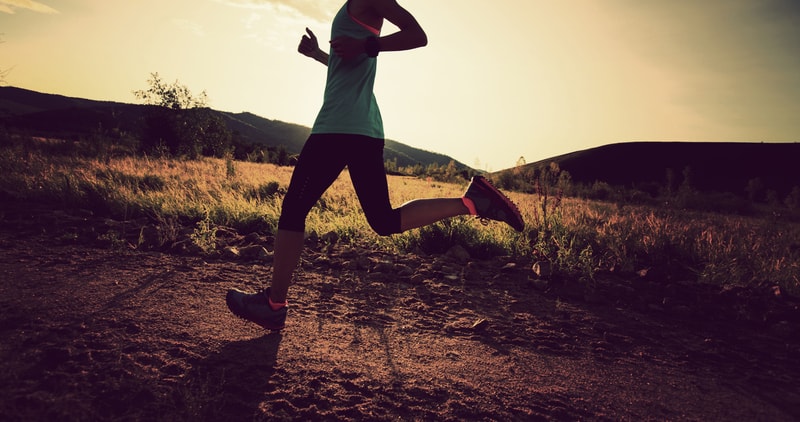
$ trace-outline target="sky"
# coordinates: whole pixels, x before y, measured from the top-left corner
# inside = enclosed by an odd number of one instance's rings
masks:
[[[800,140],[800,3],[794,0],[492,0],[398,0],[416,18],[428,35],[429,45],[412,51],[380,53],[375,91],[382,112],[386,137],[421,149],[446,154],[473,168],[494,171],[567,153],[618,142],[667,141],[795,142]],[[157,72],[165,82],[177,81],[196,94],[206,91],[212,109],[234,112],[246,111],[271,119],[311,126],[321,104],[326,67],[296,52],[297,44],[308,26],[327,49],[331,20],[344,0],[0,0],[0,70],[5,72],[5,84],[36,91],[90,99],[138,103],[132,91],[146,88],[151,73]],[[397,30],[387,22],[381,35]]]

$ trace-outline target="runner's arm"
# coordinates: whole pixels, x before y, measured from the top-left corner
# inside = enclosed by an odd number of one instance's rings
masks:
[[[380,51],[397,51],[408,50],[426,46],[428,41],[426,34],[412,14],[402,7],[394,0],[376,0],[371,3],[374,11],[378,15],[387,20],[399,28],[398,32],[379,38]]]
[[[298,46],[298,52],[319,62],[327,66],[329,58],[329,54],[323,51],[319,48],[317,39],[313,32],[310,29],[306,28],[307,35],[302,36],[300,43]]]
[[[371,12],[376,16],[389,21],[401,30],[378,39],[378,51],[396,51],[409,50],[427,45],[427,36],[414,17],[394,0],[372,0],[370,4]],[[331,45],[333,52],[344,59],[351,59],[364,52],[367,38],[359,39],[343,36],[332,40]]]

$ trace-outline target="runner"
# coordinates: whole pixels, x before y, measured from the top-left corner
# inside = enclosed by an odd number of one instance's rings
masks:
[[[379,235],[390,235],[425,226],[447,218],[469,214],[506,223],[518,231],[524,230],[524,223],[517,207],[482,176],[473,177],[464,197],[415,199],[393,209],[390,203],[383,156],[384,138],[382,119],[373,91],[378,54],[382,52],[409,50],[427,45],[427,36],[414,17],[394,0],[348,0],[333,19],[329,54],[322,51],[313,32],[307,28],[297,51],[328,66],[323,103],[309,136],[302,150],[283,201],[275,242],[275,251],[271,286],[260,292],[247,293],[235,288],[228,291],[226,301],[231,313],[270,330],[284,329],[287,312],[287,296],[293,273],[302,253],[306,218],[312,207],[346,166],[369,224]],[[398,27],[399,31],[387,36],[379,36],[385,19]]]

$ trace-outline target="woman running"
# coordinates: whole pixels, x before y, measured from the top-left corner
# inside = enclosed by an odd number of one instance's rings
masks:
[[[233,314],[271,330],[284,329],[287,312],[287,296],[293,273],[302,253],[306,218],[311,209],[344,168],[348,168],[353,185],[369,224],[378,234],[385,236],[428,225],[446,218],[469,214],[506,223],[518,231],[524,230],[524,222],[516,206],[505,196],[480,176],[473,177],[464,197],[417,199],[393,208],[390,203],[383,156],[384,138],[382,119],[373,91],[378,54],[382,52],[409,50],[427,45],[427,36],[414,17],[394,0],[348,0],[333,19],[329,53],[320,50],[316,36],[308,28],[299,45],[298,52],[328,66],[323,104],[314,123],[311,133],[302,150],[283,201],[274,248],[273,276],[269,288],[255,293],[247,293],[237,289],[229,290],[226,297],[227,305]],[[398,27],[399,31],[386,36],[379,36],[385,19]]]

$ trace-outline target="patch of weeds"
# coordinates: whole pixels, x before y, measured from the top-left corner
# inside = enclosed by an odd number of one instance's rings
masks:
[[[134,192],[162,191],[166,185],[166,181],[162,176],[155,174],[147,174],[143,176],[132,175],[113,169],[104,168],[96,171],[95,175],[99,182],[105,185],[113,187],[117,189],[126,188]]]
[[[419,249],[428,254],[439,254],[447,252],[450,248],[459,245],[469,252],[473,258],[483,259],[508,253],[506,249],[490,236],[486,236],[484,232],[465,218],[453,218],[420,228],[415,238],[409,239],[404,247],[408,250]]]
[[[80,181],[80,190],[83,194],[82,200],[80,205],[85,208],[90,210],[97,215],[107,216],[111,214],[111,199],[113,195],[113,186],[104,183],[102,184],[97,184],[86,181]]]
[[[75,231],[68,231],[63,233],[56,237],[56,240],[63,243],[72,243],[76,242],[79,238],[78,233]]]
[[[190,236],[190,238],[194,245],[201,249],[206,254],[213,252],[216,248],[217,234],[217,228],[210,219],[208,211],[206,211],[206,215],[202,220],[198,221],[194,230]]]
[[[598,266],[590,240],[581,235],[580,231],[570,230],[564,222],[561,208],[565,186],[569,181],[568,173],[562,172],[556,163],[551,163],[548,167],[537,170],[527,175],[534,190],[537,200],[534,209],[534,219],[530,224],[534,227],[528,234],[534,260],[539,261],[549,262],[555,271],[572,276],[576,276],[584,280],[593,280]]]
[[[125,248],[129,244],[120,233],[113,230],[111,230],[103,234],[99,235],[96,241],[99,246],[117,250]]]
[[[226,166],[226,177],[229,179],[233,179],[236,175],[236,169],[235,164],[233,158],[231,154],[226,154],[225,162]]]
[[[141,177],[137,184],[138,187],[141,191],[146,192],[150,191],[157,192],[163,191],[164,187],[166,186],[166,182],[163,177],[158,175],[148,174]]]
[[[264,183],[256,187],[252,187],[244,190],[243,195],[248,200],[264,201],[273,198],[275,195],[285,193],[285,190],[281,188],[280,184],[276,181],[269,181],[271,182]]]
[[[232,227],[240,233],[273,233],[277,230],[278,218],[270,215],[265,215],[253,214],[251,215],[238,217],[237,220],[231,223]]]

